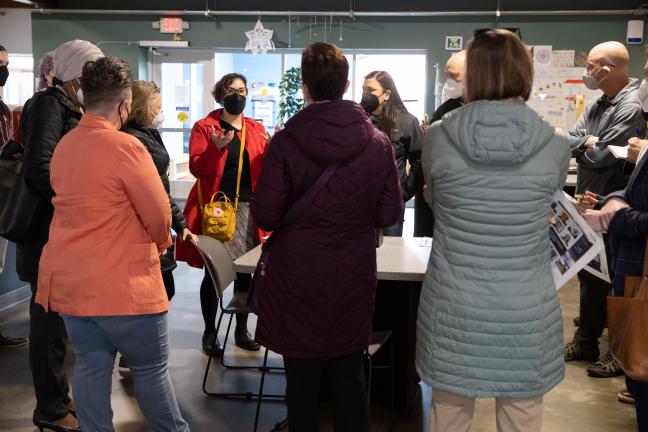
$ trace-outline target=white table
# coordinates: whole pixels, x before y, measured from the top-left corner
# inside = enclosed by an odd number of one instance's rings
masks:
[[[382,246],[377,249],[377,280],[394,281],[410,281],[421,282],[426,271],[431,249],[431,239],[417,238],[384,237]],[[255,269],[261,253],[260,245],[234,261],[235,271],[242,273],[253,273]],[[426,246],[422,246],[425,241]]]
[[[374,308],[373,327],[374,331],[390,330],[393,336],[394,350],[393,366],[394,370],[394,386],[393,393],[396,409],[402,413],[409,413],[420,404],[416,399],[419,390],[417,373],[415,368],[416,330],[416,320],[422,280],[426,272],[431,249],[431,239],[390,237],[384,237],[382,246],[377,249],[377,275],[378,281]],[[262,249],[258,247],[234,261],[236,271],[242,273],[254,273]],[[372,392],[372,399],[388,402],[390,385],[386,373],[376,373]]]

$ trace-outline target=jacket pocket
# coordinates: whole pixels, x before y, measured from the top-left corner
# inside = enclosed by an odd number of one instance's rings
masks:
[[[160,297],[159,294],[164,292],[163,285],[161,277],[160,264],[157,248],[154,243],[148,243],[146,244],[129,244],[130,258],[128,266],[128,288],[130,292],[130,297],[133,303],[138,304],[146,304],[158,302]]]

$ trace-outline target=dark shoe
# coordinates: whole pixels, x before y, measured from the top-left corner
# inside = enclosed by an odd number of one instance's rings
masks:
[[[579,327],[580,327],[580,316],[578,316],[573,318],[573,322],[574,326]]]
[[[118,366],[118,371],[120,376],[126,379],[132,378],[131,377],[131,371],[125,360],[123,356],[120,356],[120,358]]]
[[[54,432],[80,432],[80,427],[78,422],[75,417],[70,414],[63,418],[58,420],[52,420],[46,419],[38,415],[34,414],[33,419],[34,425],[42,432],[44,428]]]
[[[260,351],[261,346],[253,340],[249,332],[245,329],[241,330],[237,329],[235,331],[235,343],[239,348],[250,351]]]
[[[635,400],[633,396],[630,392],[627,391],[623,391],[618,393],[618,400],[621,402],[629,404],[635,404]]]
[[[595,363],[587,368],[587,372],[589,376],[599,378],[609,378],[624,375],[624,373],[620,366],[609,351],[605,356]]]
[[[27,338],[19,337],[12,337],[4,335],[0,332],[0,348],[17,348],[21,347],[26,346],[29,342]]]
[[[570,342],[564,345],[564,361],[567,362],[584,360],[589,361],[594,361],[598,360],[600,354],[598,347],[589,348],[579,344],[572,342]]]
[[[223,350],[217,337],[215,337],[215,332],[204,332],[202,339],[202,344],[203,352],[207,355],[219,357],[223,355]]]

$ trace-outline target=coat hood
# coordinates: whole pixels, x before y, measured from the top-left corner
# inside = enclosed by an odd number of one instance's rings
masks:
[[[322,165],[338,164],[346,162],[354,158],[362,152],[370,140],[377,132],[361,105],[345,99],[313,103],[299,112],[288,121],[283,132],[289,136],[308,158]]]
[[[487,101],[483,100],[471,103],[444,116],[442,120],[442,128],[456,148],[468,158],[477,163],[487,165],[516,165],[526,161],[546,145],[555,136],[555,130],[521,100],[516,102]]]

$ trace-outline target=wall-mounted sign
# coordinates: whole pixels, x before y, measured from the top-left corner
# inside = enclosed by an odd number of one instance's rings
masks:
[[[463,48],[463,37],[461,36],[446,36],[445,41],[445,50],[452,51],[461,51]]]
[[[183,32],[183,22],[182,18],[174,17],[166,17],[160,19],[160,32],[165,33],[174,34]]]
[[[164,34],[181,34],[185,30],[190,30],[190,24],[179,17],[164,17],[152,22],[152,28],[159,31]]]

